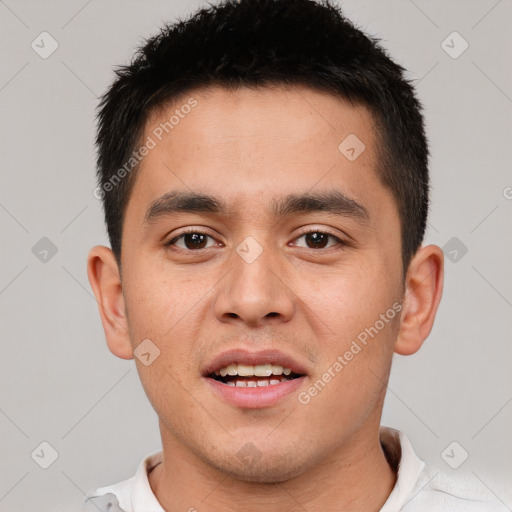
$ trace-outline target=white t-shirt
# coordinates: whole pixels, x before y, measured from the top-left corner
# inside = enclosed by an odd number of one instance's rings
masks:
[[[380,432],[381,444],[391,465],[398,470],[397,481],[392,491],[380,512],[501,512],[508,510],[506,506],[495,498],[493,494],[476,478],[468,474],[449,474],[419,459],[406,436],[398,430],[382,426]],[[134,476],[122,482],[101,488],[89,493],[83,512],[165,512],[152,491],[147,474],[162,461],[162,451],[148,455],[141,461]]]

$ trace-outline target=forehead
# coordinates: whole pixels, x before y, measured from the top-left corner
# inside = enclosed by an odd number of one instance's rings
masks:
[[[152,112],[146,124],[143,141],[152,140],[153,147],[142,160],[136,181],[145,189],[152,186],[153,194],[169,190],[169,184],[178,182],[180,187],[214,189],[240,197],[247,193],[251,195],[269,193],[269,184],[276,192],[283,188],[301,192],[337,179],[345,182],[345,188],[357,183],[361,193],[377,178],[375,170],[377,162],[374,125],[370,114],[365,107],[351,104],[332,95],[303,87],[261,87],[254,89],[243,87],[234,91],[216,86],[186,92],[174,101]]]
[[[339,97],[302,86],[281,86],[241,87],[235,90],[229,90],[220,86],[211,86],[190,91],[151,112],[145,127],[145,136],[152,136],[158,143],[181,145],[186,143],[186,148],[200,150],[208,145],[213,146],[217,144],[217,154],[225,154],[233,159],[236,149],[256,149],[256,145],[267,153],[277,147],[283,152],[294,146],[298,156],[315,155],[318,159],[321,153],[328,153],[340,156],[336,142],[341,142],[349,134],[358,135],[370,149],[365,156],[370,156],[374,143],[374,122],[366,106],[351,103]],[[315,146],[322,137],[326,143],[323,147]],[[293,157],[287,153],[286,158]]]

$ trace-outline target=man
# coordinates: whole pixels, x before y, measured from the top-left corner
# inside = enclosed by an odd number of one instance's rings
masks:
[[[101,100],[97,140],[99,185],[95,192],[103,201],[111,247],[93,247],[88,259],[88,275],[98,303],[109,349],[121,359],[135,358],[142,385],[159,418],[163,451],[146,456],[133,478],[89,493],[88,510],[136,512],[305,510],[310,511],[495,511],[486,492],[446,475],[418,459],[404,433],[379,425],[393,354],[415,354],[430,332],[443,290],[443,253],[437,245],[422,246],[428,210],[428,151],[420,105],[400,66],[391,61],[383,49],[346,20],[337,7],[308,0],[244,0],[225,2],[200,11],[188,20],[166,27],[140,49],[132,63],[117,70],[117,78]]]

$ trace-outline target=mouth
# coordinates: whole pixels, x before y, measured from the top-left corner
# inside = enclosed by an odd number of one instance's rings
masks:
[[[305,382],[308,376],[304,366],[291,357],[277,350],[261,350],[257,352],[245,350],[241,348],[225,352],[216,357],[203,369],[202,374],[209,388],[215,395],[232,406],[252,409],[268,407],[275,405],[285,397],[298,390]]]
[[[285,368],[281,365],[268,363],[255,365],[242,364],[234,362],[210,373],[207,376],[227,386],[236,387],[262,387],[273,386],[302,377],[304,375],[295,373],[289,368]]]

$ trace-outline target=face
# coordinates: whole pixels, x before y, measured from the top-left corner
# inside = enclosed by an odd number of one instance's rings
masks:
[[[215,87],[192,92],[175,104],[151,115],[143,140],[149,136],[156,143],[144,158],[127,206],[122,241],[122,292],[131,349],[149,338],[151,365],[136,361],[142,384],[159,417],[163,440],[174,444],[213,467],[251,481],[278,482],[304,472],[316,464],[340,462],[379,424],[383,398],[399,324],[402,297],[400,222],[392,193],[380,183],[377,173],[376,131],[367,109],[347,104],[334,96],[304,88],[243,88],[234,93]],[[264,379],[269,366],[258,368],[263,377],[214,378],[221,367],[243,373],[244,367],[235,363],[267,364],[279,374],[281,366],[292,369],[291,380],[284,381],[284,376]],[[160,128],[178,109],[181,115],[168,134]],[[182,108],[192,97],[197,102],[193,108]],[[239,350],[220,359],[226,351]],[[186,195],[202,196],[187,200]]]

